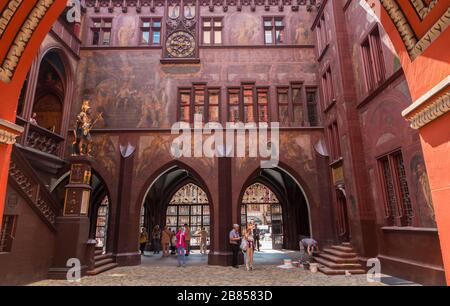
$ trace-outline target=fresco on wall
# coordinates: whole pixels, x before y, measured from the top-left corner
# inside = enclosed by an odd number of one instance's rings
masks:
[[[147,175],[150,168],[155,166],[154,161],[162,162],[167,159],[170,155],[171,137],[166,137],[159,135],[155,136],[142,137],[140,138],[138,155],[136,163],[135,172],[135,176],[139,177]],[[158,167],[162,166],[161,163]]]
[[[136,20],[135,16],[128,15],[130,16],[124,15],[126,16],[120,16],[117,21],[117,24],[119,24],[119,28],[117,32],[117,39],[119,46],[123,46],[121,47],[133,45],[133,42],[134,34],[137,33],[136,28]]]
[[[259,18],[253,14],[243,13],[235,13],[227,16],[226,18],[229,22],[230,30],[230,44],[243,45],[260,44],[263,37],[261,26],[261,22]]]
[[[421,155],[417,154],[411,158],[410,167],[413,178],[414,185],[412,190],[414,195],[415,195],[417,204],[421,212],[420,215],[422,218],[421,222],[423,226],[429,226],[436,227],[435,219],[435,215],[429,183],[428,177],[424,161]]]
[[[118,142],[118,136],[111,137],[111,136],[103,134],[104,135],[95,135],[93,138],[93,147],[92,154],[95,159],[104,167],[104,169],[110,173],[113,178],[116,174],[116,165],[115,161],[116,157],[116,150]]]
[[[80,67],[85,70],[79,84],[79,99],[86,97],[90,100],[95,113],[103,113],[103,120],[97,124],[95,128],[147,128],[168,127],[167,104],[168,100],[166,90],[168,80],[158,68],[157,58],[136,53],[130,52],[112,56],[108,54],[89,56],[85,57]],[[75,109],[80,108],[75,105]]]

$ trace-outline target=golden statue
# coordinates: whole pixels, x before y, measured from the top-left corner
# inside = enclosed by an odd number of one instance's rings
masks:
[[[92,111],[89,100],[84,100],[82,104],[81,111],[77,116],[76,124],[74,132],[75,141],[73,143],[73,151],[72,155],[90,155],[92,148],[92,138],[90,132],[93,127],[97,122],[97,121],[103,117],[101,112],[93,122],[92,119]]]

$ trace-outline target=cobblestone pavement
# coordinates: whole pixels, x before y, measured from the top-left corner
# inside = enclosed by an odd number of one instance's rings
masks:
[[[207,256],[201,255],[197,251],[187,258],[188,266],[184,268],[178,268],[176,257],[164,258],[159,255],[143,256],[141,266],[127,267],[120,267],[93,277],[84,277],[78,285],[66,281],[46,280],[31,284],[39,286],[53,285],[104,286],[112,285],[127,286],[141,285],[156,286],[190,286],[194,285],[241,286],[251,285],[256,286],[284,285],[289,286],[351,286],[384,285],[381,283],[368,283],[365,275],[341,276],[327,276],[319,272],[314,274],[299,268],[285,269],[277,267],[283,263],[283,259],[289,258],[296,259],[300,253],[292,251],[267,251],[255,253],[255,269],[251,271],[246,271],[243,265],[239,270],[231,267],[207,266]]]
[[[242,267],[238,270],[231,267],[203,266],[189,266],[185,268],[171,267],[166,266],[162,267],[143,265],[132,267],[120,267],[96,276],[83,278],[79,284],[72,284],[65,281],[47,280],[38,282],[31,285],[44,286],[74,285],[89,286],[106,286],[110,285],[119,286],[188,286],[196,285],[201,286],[215,285],[222,286],[234,285],[232,286],[243,286],[247,285],[258,286],[280,285],[291,286],[352,286],[383,285],[380,283],[368,283],[365,275],[356,275],[347,277],[343,276],[334,276],[330,277],[320,273],[312,273],[299,268],[291,269],[283,269],[270,265],[261,266],[252,271],[248,272]]]

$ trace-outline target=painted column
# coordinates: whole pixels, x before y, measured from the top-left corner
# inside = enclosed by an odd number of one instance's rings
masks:
[[[88,268],[89,259],[87,256],[89,233],[89,206],[92,189],[90,185],[91,179],[91,158],[86,156],[74,156],[69,159],[71,163],[71,170],[69,183],[66,187],[63,215],[57,218],[56,223],[57,230],[55,254],[52,267],[49,271],[49,278],[60,279],[66,279],[69,268],[68,265],[68,259],[78,259],[81,266],[81,275],[85,275]]]

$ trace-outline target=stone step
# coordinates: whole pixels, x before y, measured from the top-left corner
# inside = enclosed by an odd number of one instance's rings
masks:
[[[336,256],[345,258],[356,257],[357,255],[356,253],[350,252],[344,252],[331,248],[327,248],[323,249],[323,252],[326,253]]]
[[[316,256],[315,261],[321,265],[325,266],[332,269],[342,270],[353,269],[362,269],[362,266],[358,263],[336,263],[325,259],[323,258],[317,257]]]
[[[340,245],[348,247],[352,247],[351,243],[349,242],[344,242]]]
[[[104,265],[100,267],[96,268],[93,270],[88,271],[85,273],[89,276],[92,276],[97,275],[106,271],[116,268],[119,265],[116,263],[109,263],[111,264]]]
[[[345,246],[339,245],[335,245],[331,246],[331,248],[336,250],[349,253],[353,253],[354,251],[352,247]]]
[[[323,266],[319,266],[318,269],[321,272],[327,275],[345,275],[346,270],[347,271],[353,275],[358,274],[365,274],[366,272],[365,270],[361,269],[343,269],[345,270],[337,269],[333,269]]]
[[[99,268],[97,267],[102,266],[113,262],[113,259],[109,257],[110,258],[106,258],[98,261],[95,261],[95,268]]]
[[[94,259],[96,261],[102,260],[107,258],[111,258],[112,256],[112,254],[110,253],[106,254],[100,254],[95,256]]]
[[[103,250],[95,250],[95,254],[94,252],[95,256],[100,255],[104,254],[103,253]]]
[[[323,253],[324,252],[320,253],[319,253],[318,257],[324,258],[327,260],[337,263],[359,263],[358,258],[356,257],[341,257],[335,256],[331,254]],[[315,258],[317,258],[316,256]]]

